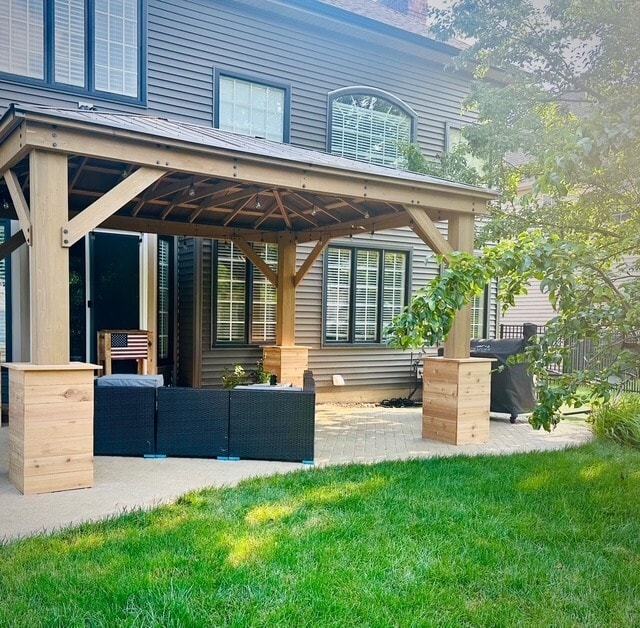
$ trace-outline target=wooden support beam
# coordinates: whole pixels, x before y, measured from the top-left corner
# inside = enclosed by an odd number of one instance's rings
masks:
[[[384,216],[377,216],[373,218],[365,219],[334,225],[296,232],[296,238],[299,243],[328,239],[332,239],[349,235],[382,231],[383,230],[408,226],[411,222],[411,217],[406,213],[400,213]]]
[[[21,161],[28,155],[29,149],[26,143],[24,130],[25,124],[21,124],[0,142],[0,175],[2,175]]]
[[[413,231],[437,254],[446,254],[454,251],[451,245],[444,237],[423,209],[409,206],[405,206],[405,210],[410,216],[412,221],[411,226]]]
[[[101,224],[105,228],[117,230],[173,236],[191,236],[201,238],[206,238],[230,240],[236,237],[241,237],[246,241],[276,243],[278,238],[278,233],[274,231],[258,230],[247,228],[237,228],[169,220],[163,221],[155,219],[139,218],[117,215],[113,215]],[[311,238],[315,241],[319,238]]]
[[[168,139],[160,144],[111,128],[104,131],[95,125],[85,125],[75,122],[64,125],[57,119],[56,136],[52,142],[50,123],[46,118],[41,121],[29,120],[28,143],[33,148],[55,149],[73,155],[94,156],[102,159],[122,161],[124,155],[129,162],[152,167],[160,166],[172,171],[238,181],[251,185],[283,188],[332,197],[366,198],[371,201],[379,201],[437,209],[453,213],[485,214],[487,202],[496,196],[493,192],[436,181],[429,181],[395,174],[390,168],[388,175],[341,170],[328,166],[255,154],[213,148],[209,146],[196,146],[183,141]]]
[[[30,155],[30,194],[32,233],[30,257],[31,363],[39,365],[60,365],[69,363],[70,353],[69,280],[69,250],[61,246],[60,233],[68,218],[68,172],[66,155],[35,150]]]
[[[158,168],[141,167],[77,215],[64,225],[61,231],[62,245],[68,248],[92,230],[100,225],[108,218],[114,214],[128,202],[164,175],[165,171]]]
[[[0,260],[3,260],[25,243],[25,237],[23,231],[18,231],[7,241],[0,245]]]
[[[329,243],[329,239],[319,241],[312,250],[294,277],[294,286],[297,287],[304,278],[314,263],[327,246]]]
[[[444,358],[469,358],[470,354],[471,326],[471,306],[467,304],[456,316],[444,348]],[[453,217],[449,219],[449,232],[448,239],[451,246],[454,250],[472,253],[474,248],[475,226],[474,216],[470,215]]]
[[[29,208],[15,172],[9,170],[4,174],[4,178],[17,214],[22,231],[24,233],[26,244],[31,245],[31,221]]]
[[[295,346],[295,323],[296,303],[294,279],[296,275],[296,244],[291,234],[281,233],[278,240],[278,273],[276,319],[276,346]]]
[[[283,202],[280,194],[278,190],[274,190],[273,192],[276,203],[280,211],[284,221],[288,229],[291,229],[292,225]]]
[[[232,242],[242,251],[247,259],[262,272],[270,283],[276,287],[278,286],[278,275],[271,268],[257,253],[251,246],[249,243],[239,238],[232,238]]]

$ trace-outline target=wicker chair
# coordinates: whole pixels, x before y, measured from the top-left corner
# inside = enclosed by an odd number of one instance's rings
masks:
[[[231,457],[254,459],[309,462],[314,460],[315,404],[315,394],[306,392],[251,389],[241,390],[235,389],[230,392],[229,453]]]
[[[229,391],[212,389],[168,388],[159,388],[158,393],[156,452],[161,455],[208,458],[228,456],[229,428]]]
[[[155,419],[156,387],[115,386],[113,387],[95,387],[94,392],[94,454],[116,456],[142,456],[155,454]]]

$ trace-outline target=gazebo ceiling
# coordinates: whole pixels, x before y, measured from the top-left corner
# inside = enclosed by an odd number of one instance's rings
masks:
[[[464,213],[484,213],[487,201],[495,197],[491,191],[294,147],[209,128],[145,116],[13,106],[0,122],[0,174],[12,172],[29,206],[29,155],[32,150],[63,152],[68,156],[68,193],[70,218],[77,215],[135,175],[141,175],[143,170],[151,172],[152,183],[131,197],[122,196],[122,203],[99,226],[152,233],[276,241],[278,233],[289,232],[300,242],[411,225],[415,218],[405,208],[421,209],[433,221]],[[0,217],[14,219],[18,218],[5,178],[0,178]]]

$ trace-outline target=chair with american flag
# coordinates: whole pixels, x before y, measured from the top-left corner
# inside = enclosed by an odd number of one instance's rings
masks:
[[[104,368],[103,373],[107,375],[112,374],[112,361],[125,360],[137,360],[137,374],[147,374],[147,370],[149,354],[149,349],[151,342],[150,332],[146,330],[103,330],[98,332],[98,361]]]

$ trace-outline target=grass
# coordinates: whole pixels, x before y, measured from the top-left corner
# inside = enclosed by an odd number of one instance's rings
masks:
[[[601,441],[574,450],[498,457],[452,458],[333,468],[249,481],[236,488],[187,494],[174,505],[60,533],[11,543],[0,548],[0,626],[544,626],[640,626],[640,451]]]

